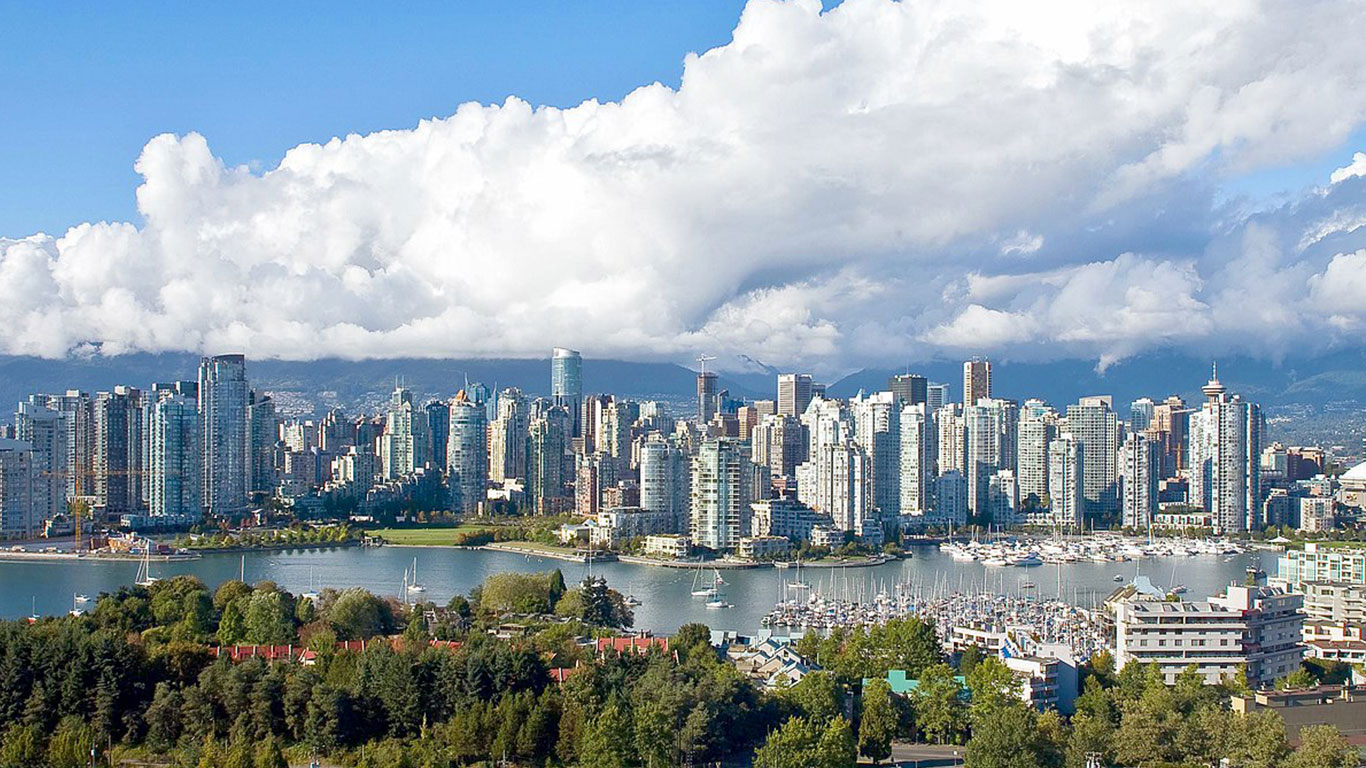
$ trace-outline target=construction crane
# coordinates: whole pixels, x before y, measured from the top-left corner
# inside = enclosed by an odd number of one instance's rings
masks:
[[[696,358],[700,365],[700,373],[705,375],[706,371],[705,365],[708,361],[712,361],[718,359],[714,356],[710,356],[703,354]]]
[[[148,470],[109,470],[98,473],[93,471],[87,472],[51,471],[42,471],[39,476],[59,478],[64,481],[69,478],[74,478],[74,489],[73,498],[68,500],[68,513],[72,516],[74,525],[74,542],[73,551],[79,554],[82,542],[82,521],[86,515],[92,513],[93,507],[86,506],[82,489],[82,481],[84,476],[88,474],[92,476],[99,474],[105,476],[150,478],[153,473]],[[170,473],[178,476],[180,473]]]

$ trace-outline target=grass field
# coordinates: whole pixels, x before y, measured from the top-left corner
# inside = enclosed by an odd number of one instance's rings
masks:
[[[485,530],[488,526],[470,525],[463,525],[451,527],[396,528],[385,528],[374,530],[371,534],[379,537],[392,544],[409,545],[449,546],[454,544],[457,534]]]

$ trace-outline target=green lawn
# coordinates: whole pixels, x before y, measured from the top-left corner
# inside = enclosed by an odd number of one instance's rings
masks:
[[[392,544],[446,546],[454,544],[457,534],[485,530],[489,526],[473,525],[413,528],[383,528],[371,531],[371,535],[377,536]]]

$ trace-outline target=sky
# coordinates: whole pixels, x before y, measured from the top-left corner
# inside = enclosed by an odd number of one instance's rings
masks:
[[[1106,2],[1052,3],[1046,12],[1008,2],[755,0],[750,2],[412,3],[380,13],[359,4],[122,5],[99,10],[0,2],[0,328],[0,352],[46,356],[178,350],[274,357],[542,357],[551,345],[577,346],[593,357],[684,361],[706,352],[724,369],[748,360],[827,371],[973,354],[1009,359],[1088,359],[1101,366],[1144,352],[1234,353],[1280,359],[1359,347],[1366,314],[1366,154],[1365,50],[1366,10],[1359,2],[1278,3],[1232,0],[1153,8]]]

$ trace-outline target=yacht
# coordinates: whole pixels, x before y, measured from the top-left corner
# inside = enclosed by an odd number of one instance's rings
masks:
[[[716,597],[718,593],[717,586],[713,580],[710,584],[702,581],[704,569],[700,564],[695,574],[691,595],[694,597]]]
[[[421,585],[417,580],[417,561],[415,557],[413,560],[411,572],[411,582],[406,586],[409,593],[422,593],[426,591],[425,586]]]
[[[142,587],[149,587],[157,583],[159,579],[151,575],[150,570],[152,542],[148,539],[144,544],[144,558],[140,564],[135,584]]]

